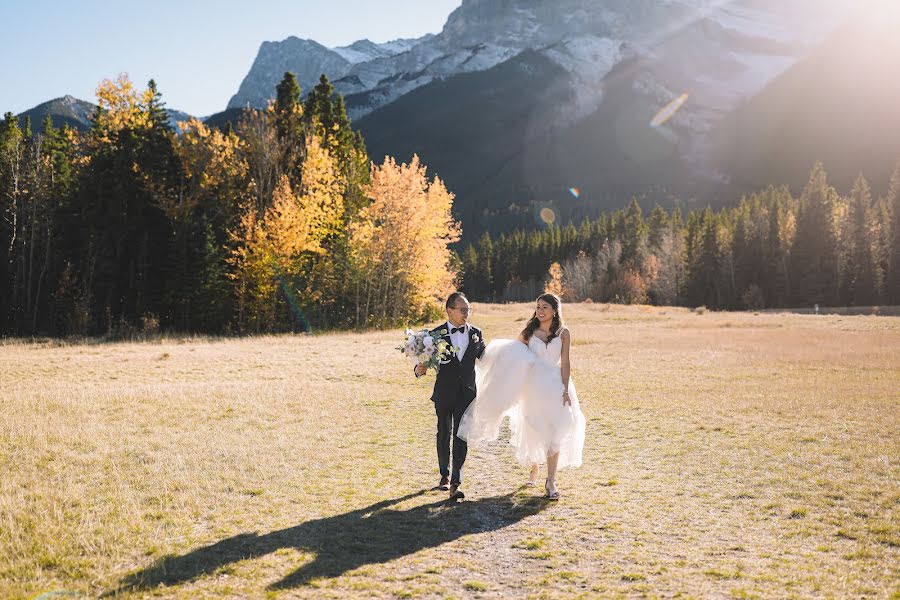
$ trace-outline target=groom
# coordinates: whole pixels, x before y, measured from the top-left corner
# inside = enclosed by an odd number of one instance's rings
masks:
[[[445,306],[449,321],[431,331],[436,334],[445,329],[443,338],[459,351],[451,354],[447,361],[440,366],[431,398],[434,403],[437,416],[437,446],[438,464],[441,477],[438,489],[450,491],[450,499],[460,499],[465,497],[460,489],[462,469],[467,453],[467,444],[457,436],[460,421],[466,409],[476,397],[475,370],[475,360],[481,357],[485,350],[485,343],[481,330],[467,323],[471,312],[470,305],[464,294],[456,292],[448,297]],[[420,377],[427,372],[422,364],[415,367],[415,377]],[[451,431],[453,440],[452,473],[450,466]]]

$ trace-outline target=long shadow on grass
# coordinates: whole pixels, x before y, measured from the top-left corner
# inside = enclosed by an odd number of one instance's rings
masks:
[[[388,507],[424,494],[420,491],[340,515],[306,522],[296,526],[264,534],[244,533],[192,551],[181,556],[170,556],[159,559],[155,564],[131,575],[122,581],[118,588],[103,595],[108,596],[127,590],[145,589],[161,584],[170,585],[183,583],[213,572],[226,565],[272,553],[283,548],[294,548],[314,553],[315,558],[267,588],[282,589],[303,585],[316,578],[332,578],[365,565],[383,563],[452,541],[468,534],[498,530],[542,511],[548,503],[541,497],[518,497],[512,494],[456,503],[444,499],[405,510],[396,510]]]

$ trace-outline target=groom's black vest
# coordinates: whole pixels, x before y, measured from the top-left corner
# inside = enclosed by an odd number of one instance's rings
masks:
[[[476,397],[475,368],[475,360],[481,357],[485,349],[485,344],[481,330],[469,324],[468,329],[469,344],[460,362],[456,353],[452,353],[447,362],[441,365],[437,375],[431,399],[437,404],[454,406],[459,403],[467,405]],[[447,329],[448,325],[444,324],[431,331],[438,334],[442,329],[448,332],[443,337],[452,347],[452,340]]]

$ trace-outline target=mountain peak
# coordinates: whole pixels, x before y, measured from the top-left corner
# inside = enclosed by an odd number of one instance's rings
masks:
[[[328,74],[338,92],[347,96],[351,118],[358,118],[425,84],[459,74],[489,69],[527,49],[547,50],[552,59],[569,71],[582,83],[580,93],[588,93],[610,69],[609,59],[623,56],[621,43],[658,62],[658,76],[671,82],[656,86],[661,95],[677,92],[666,88],[684,86],[683,75],[697,82],[696,99],[729,110],[736,99],[758,90],[799,56],[798,52],[823,36],[835,13],[852,0],[832,0],[827,8],[819,7],[818,0],[794,0],[786,6],[779,0],[737,0],[726,4],[712,0],[561,0],[551,3],[540,0],[464,0],[449,16],[440,34],[378,44],[366,38],[334,49],[293,37],[263,45],[251,70],[228,105],[265,107],[285,71],[294,71],[304,91],[311,88],[322,73]],[[709,79],[683,72],[685,65],[696,60],[701,70],[711,70]],[[756,72],[734,82],[729,79],[742,70]],[[580,106],[591,106],[581,98]]]
[[[43,132],[43,121],[49,116],[54,127],[60,128],[66,126],[83,131],[89,129],[91,125],[91,120],[97,108],[95,104],[67,94],[66,95],[44,102],[18,115],[20,124],[24,123],[25,118],[29,117],[32,123],[32,129],[37,133]],[[165,111],[168,116],[169,123],[172,128],[179,132],[178,122],[187,120],[192,116],[179,110],[166,108]]]
[[[324,46],[316,41],[290,36],[284,40],[275,42],[267,41],[261,45],[254,63],[237,92],[228,103],[228,108],[237,108],[249,105],[253,107],[264,107],[273,96],[277,85],[287,70],[294,73],[302,90],[312,89],[316,84],[321,74],[326,73],[332,79],[344,76],[353,63],[338,52]]]
[[[292,35],[281,42],[272,41],[264,42],[264,44],[275,45],[282,43],[299,46],[309,46],[313,48],[328,50],[325,46],[312,39],[306,38],[301,38]]]

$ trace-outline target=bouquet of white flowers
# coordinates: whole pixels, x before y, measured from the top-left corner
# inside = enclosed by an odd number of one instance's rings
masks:
[[[427,329],[416,331],[406,328],[404,345],[396,347],[415,364],[422,364],[428,369],[432,368],[438,373],[441,364],[449,358],[451,352],[458,352],[458,348],[452,346],[442,337],[447,334],[447,329],[442,329],[433,333]]]

